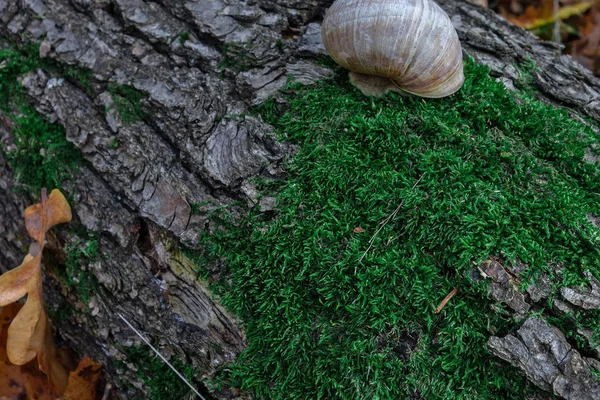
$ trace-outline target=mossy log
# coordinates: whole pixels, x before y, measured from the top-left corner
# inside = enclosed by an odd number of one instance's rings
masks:
[[[19,265],[29,244],[21,216],[47,179],[34,184],[22,179],[33,174],[22,165],[11,162],[20,150],[17,128],[33,109],[48,123],[64,128],[65,138],[78,152],[76,166],[40,164],[34,168],[64,168],[69,173],[60,175],[60,185],[73,206],[74,222],[58,230],[46,248],[46,298],[58,342],[103,364],[106,380],[112,384],[115,399],[164,398],[141,377],[155,361],[140,356],[140,339],[121,321],[120,314],[137,327],[165,354],[194,370],[194,383],[206,399],[247,398],[252,394],[224,384],[218,387],[211,384],[247,346],[243,324],[233,313],[225,309],[209,289],[209,282],[228,284],[218,261],[201,265],[195,256],[204,250],[199,239],[222,228],[210,215],[226,207],[233,221],[254,208],[265,214],[273,212],[274,198],[260,197],[256,179],[271,181],[286,179],[285,161],[294,156],[296,146],[278,139],[272,126],[252,110],[269,99],[277,106],[286,107],[281,91],[291,78],[305,86],[334,76],[320,37],[320,22],[331,1],[157,0],[0,0],[0,49],[24,49],[37,42],[34,54],[22,52],[28,63],[17,76],[19,92],[0,113],[0,272]],[[571,111],[573,116],[597,131],[600,120],[600,80],[561,52],[560,45],[542,41],[482,7],[459,0],[437,1],[450,16],[460,38],[465,56],[489,67],[491,75],[512,90],[521,83],[524,69],[531,72],[531,86],[540,100]],[[579,368],[600,368],[598,351],[579,350],[555,327],[548,328],[542,319],[528,319],[517,332],[489,339],[490,352],[518,366],[537,387],[564,398],[600,398],[600,386]],[[493,258],[478,271],[496,278],[489,297],[509,305],[516,315],[526,315],[533,303],[548,296],[532,290],[526,294],[514,289],[510,278],[520,271]],[[563,289],[557,314],[588,307],[600,307],[597,281],[587,289]],[[598,157],[589,152],[588,161],[598,163]]]

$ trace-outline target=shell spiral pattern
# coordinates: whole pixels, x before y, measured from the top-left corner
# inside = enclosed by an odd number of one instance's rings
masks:
[[[378,95],[382,94],[375,86],[380,86],[383,93],[389,90],[403,91],[423,97],[435,98],[447,96],[458,91],[464,82],[462,52],[458,36],[447,14],[431,0],[337,0],[327,11],[322,27],[322,33],[324,44],[329,54],[340,65],[350,71],[351,82],[368,95]]]

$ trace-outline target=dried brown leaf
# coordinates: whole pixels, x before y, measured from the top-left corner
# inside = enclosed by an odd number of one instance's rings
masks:
[[[72,218],[71,209],[63,194],[55,188],[47,199],[44,192],[42,195],[42,199],[41,203],[30,206],[25,210],[24,215],[26,228],[30,236],[43,246],[45,233],[52,227],[57,224],[70,222]]]
[[[28,293],[28,298],[25,304],[14,319],[8,330],[7,349],[7,353],[9,361],[16,365],[23,365],[32,360],[42,348],[44,344],[44,335],[46,331],[47,319],[45,312],[41,303],[41,296],[36,289]]]
[[[2,308],[0,315],[0,398],[17,399],[55,400],[59,397],[59,393],[48,383],[48,377],[38,369],[36,363],[29,363],[23,366],[12,365],[7,359],[6,348],[6,343],[7,339],[6,328],[17,314],[22,307],[22,303],[12,303]]]
[[[62,400],[93,400],[95,397],[99,380],[101,375],[101,364],[95,362],[86,355],[80,362],[76,370],[70,373],[69,377],[68,386],[63,396]]]
[[[3,274],[0,278],[0,307],[5,306],[18,300],[27,294],[29,282],[39,269],[40,256],[35,258],[28,254],[20,266]]]
[[[62,392],[66,389],[69,379],[69,374],[62,361],[61,357],[57,354],[57,350],[54,344],[51,328],[49,323],[47,323],[44,335],[44,342],[42,347],[38,353],[38,367],[47,375],[50,380],[59,391]]]
[[[47,375],[49,379],[60,392],[66,389],[68,378],[67,371],[58,358],[52,339],[50,325],[43,304],[41,261],[47,231],[56,224],[68,222],[72,219],[71,209],[61,191],[53,190],[48,198],[45,189],[43,189],[40,203],[29,207],[25,210],[24,215],[26,228],[30,236],[37,242],[37,246],[30,246],[31,251],[36,255],[28,255],[21,266],[4,274],[0,279],[0,305],[8,304],[17,300],[27,294],[27,299],[25,304],[11,322],[7,332],[6,347],[6,355],[9,361],[16,365],[25,365],[37,356],[38,367]]]

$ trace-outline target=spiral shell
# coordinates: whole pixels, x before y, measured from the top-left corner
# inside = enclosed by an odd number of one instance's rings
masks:
[[[380,95],[390,90],[405,92],[423,97],[435,98],[447,96],[458,91],[464,82],[462,52],[458,36],[447,14],[431,0],[338,0],[328,9],[322,25],[322,34],[325,47],[332,58],[340,65],[350,71],[351,82],[368,95]]]

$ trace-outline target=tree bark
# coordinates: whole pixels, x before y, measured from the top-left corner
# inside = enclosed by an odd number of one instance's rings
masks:
[[[275,139],[272,128],[259,118],[247,115],[252,107],[277,94],[290,75],[305,84],[333,75],[330,70],[309,62],[326,54],[320,38],[320,20],[331,1],[267,0],[92,0],[0,0],[0,35],[17,43],[41,42],[40,57],[56,60],[61,67],[75,66],[92,72],[90,87],[51,71],[39,70],[23,75],[20,81],[36,111],[65,127],[67,140],[78,148],[86,162],[65,186],[71,188],[75,220],[72,225],[97,234],[100,245],[97,257],[79,262],[100,283],[89,304],[83,304],[51,274],[47,274],[46,297],[50,306],[73,303],[77,311],[54,325],[58,336],[71,348],[104,364],[104,371],[119,398],[140,398],[140,392],[119,382],[137,383],[134,367],[114,364],[127,359],[121,349],[139,340],[117,315],[121,314],[159,345],[163,353],[176,355],[210,379],[218,366],[232,361],[245,347],[242,324],[215,300],[203,281],[197,279],[193,264],[179,249],[195,249],[201,232],[215,229],[207,216],[213,210],[226,204],[241,215],[258,201],[252,178],[281,179],[285,174],[280,165],[295,149]],[[561,48],[512,25],[490,11],[461,0],[439,0],[457,29],[465,54],[490,67],[492,75],[503,79],[508,87],[521,78],[517,66],[532,59],[538,65],[532,80],[544,100],[600,122],[600,81],[569,57],[560,55]],[[16,181],[4,155],[0,152],[0,273],[19,265],[28,243],[20,215],[32,199],[12,191]],[[141,102],[145,117],[132,123],[119,114],[111,84],[131,86],[148,96]],[[64,247],[78,247],[88,239],[70,229],[61,229],[47,247],[59,264],[66,260]],[[200,388],[207,399],[238,398],[242,395],[228,388],[214,390]],[[0,114],[0,137],[9,144],[13,125],[9,117]],[[212,278],[220,278],[216,267]]]

